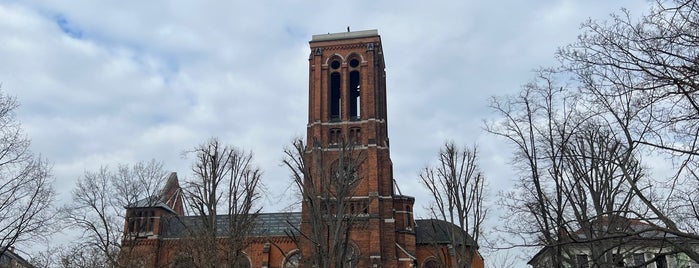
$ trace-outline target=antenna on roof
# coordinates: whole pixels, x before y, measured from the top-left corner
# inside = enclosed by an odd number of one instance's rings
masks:
[[[347,32],[350,32],[350,27],[348,25],[347,30]]]

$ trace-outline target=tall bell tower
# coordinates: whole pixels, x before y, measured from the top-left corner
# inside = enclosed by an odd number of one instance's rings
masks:
[[[390,157],[387,121],[386,86],[385,65],[380,37],[377,30],[360,31],[315,35],[310,42],[309,73],[309,115],[307,129],[307,145],[325,150],[330,152],[340,140],[352,140],[355,150],[360,150],[364,158],[360,171],[362,179],[352,198],[358,200],[367,200],[365,224],[353,229],[350,236],[351,244],[360,257],[356,267],[412,267],[412,260],[415,250],[415,235],[413,231],[412,206],[415,198],[395,194],[392,165]],[[302,229],[309,227],[303,225],[309,222],[305,218],[302,222]],[[303,217],[308,217],[308,212],[304,210]]]

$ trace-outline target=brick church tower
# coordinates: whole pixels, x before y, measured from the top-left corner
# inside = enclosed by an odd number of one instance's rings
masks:
[[[352,247],[350,255],[355,254],[356,261],[346,266],[359,267],[412,267],[415,250],[414,222],[412,216],[413,197],[398,195],[394,192],[394,184],[387,126],[385,67],[380,36],[376,30],[314,35],[310,42],[311,54],[309,60],[309,115],[307,129],[307,159],[311,158],[309,154],[319,148],[326,156],[324,162],[310,161],[311,170],[318,169],[317,165],[327,165],[340,157],[339,141],[352,141],[351,149],[361,154],[363,159],[358,171],[361,181],[349,198],[364,211],[351,230],[347,246]],[[301,232],[310,232],[312,215],[308,206],[303,205]],[[301,249],[307,257],[311,252],[312,242],[301,243]],[[314,181],[318,188],[326,182]],[[329,167],[322,170],[333,169]]]
[[[236,267],[289,268],[310,268],[335,261],[322,267],[341,268],[370,267],[399,268],[421,268],[454,267],[456,262],[455,250],[478,246],[471,237],[457,226],[439,219],[413,219],[414,198],[395,191],[387,127],[387,116],[385,66],[380,36],[376,30],[314,35],[310,43],[309,72],[309,115],[307,127],[307,141],[303,153],[302,175],[304,191],[301,212],[261,213],[255,216],[254,228],[245,236],[247,244],[236,261]],[[184,215],[183,193],[176,176],[173,172],[160,194],[148,197],[127,206],[120,260],[127,267],[195,267],[197,263],[226,263],[226,251],[222,250],[216,259],[200,259],[190,243],[202,229],[202,215]],[[227,220],[237,215],[217,215],[217,243],[226,246],[229,241]],[[472,268],[484,268],[483,259],[475,250]],[[342,185],[352,185],[342,196]]]

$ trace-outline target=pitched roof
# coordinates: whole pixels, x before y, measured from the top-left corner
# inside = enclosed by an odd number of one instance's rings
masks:
[[[171,172],[164,186],[159,195],[160,200],[162,201],[169,207],[179,215],[184,215],[184,210],[182,202],[182,190],[179,184],[176,172]]]
[[[287,213],[259,213],[255,219],[255,223],[254,228],[251,233],[251,236],[285,236],[296,233],[301,223],[301,212],[289,212]],[[185,237],[188,230],[201,227],[201,218],[198,216],[175,216],[163,219],[163,229],[161,233],[161,237],[166,238],[178,238]],[[227,230],[226,225],[230,215],[217,215],[216,220],[219,227],[217,230],[217,235],[221,236],[225,235]]]
[[[477,245],[472,237],[456,225],[445,221],[433,219],[422,219],[416,221],[415,231],[417,244],[447,244],[451,243],[451,234],[455,235],[455,239],[459,245]],[[251,235],[260,237],[271,236],[285,236],[298,234],[301,223],[301,212],[284,212],[282,213],[261,213],[257,215],[255,225]],[[187,230],[201,225],[201,218],[197,216],[174,216],[172,217],[163,218],[163,228],[160,236],[163,238],[181,238],[186,236]],[[227,233],[225,227],[230,215],[218,215],[216,220],[219,226],[218,231],[218,235],[223,236]]]
[[[477,244],[469,234],[458,226],[452,223],[446,221],[434,219],[421,219],[416,221],[415,229],[416,237],[416,244],[452,244],[452,234],[454,239],[454,242],[458,245],[462,245],[477,246]]]

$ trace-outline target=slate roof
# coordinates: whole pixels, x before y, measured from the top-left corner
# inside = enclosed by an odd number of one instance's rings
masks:
[[[455,225],[442,220],[430,219],[416,220],[415,234],[417,244],[451,244],[450,233],[456,234],[456,241],[462,241],[467,245],[475,245],[472,237]],[[301,212],[287,212],[285,213],[259,213],[256,219],[256,223],[251,235],[260,237],[273,236],[286,236],[290,234],[297,234],[301,224]],[[186,229],[202,224],[198,216],[186,216],[163,218],[163,228],[160,236],[163,238],[181,238],[186,236]],[[217,219],[219,226],[219,235],[223,236],[226,232],[225,224],[228,220],[229,215],[218,215]]]
[[[416,244],[451,244],[451,234],[454,234],[456,245],[462,245],[477,246],[472,237],[456,225],[443,220],[431,219],[420,219],[415,221]]]
[[[299,228],[301,223],[301,212],[289,212],[287,213],[260,213],[256,218],[256,223],[252,232],[251,236],[285,236],[297,233],[296,228]],[[188,228],[194,228],[202,223],[198,216],[181,216],[175,217],[164,218],[163,223],[163,229],[161,233],[161,238],[180,238],[185,236]],[[224,236],[228,230],[225,227],[230,215],[217,215],[217,226],[221,226],[218,230],[218,235]]]

